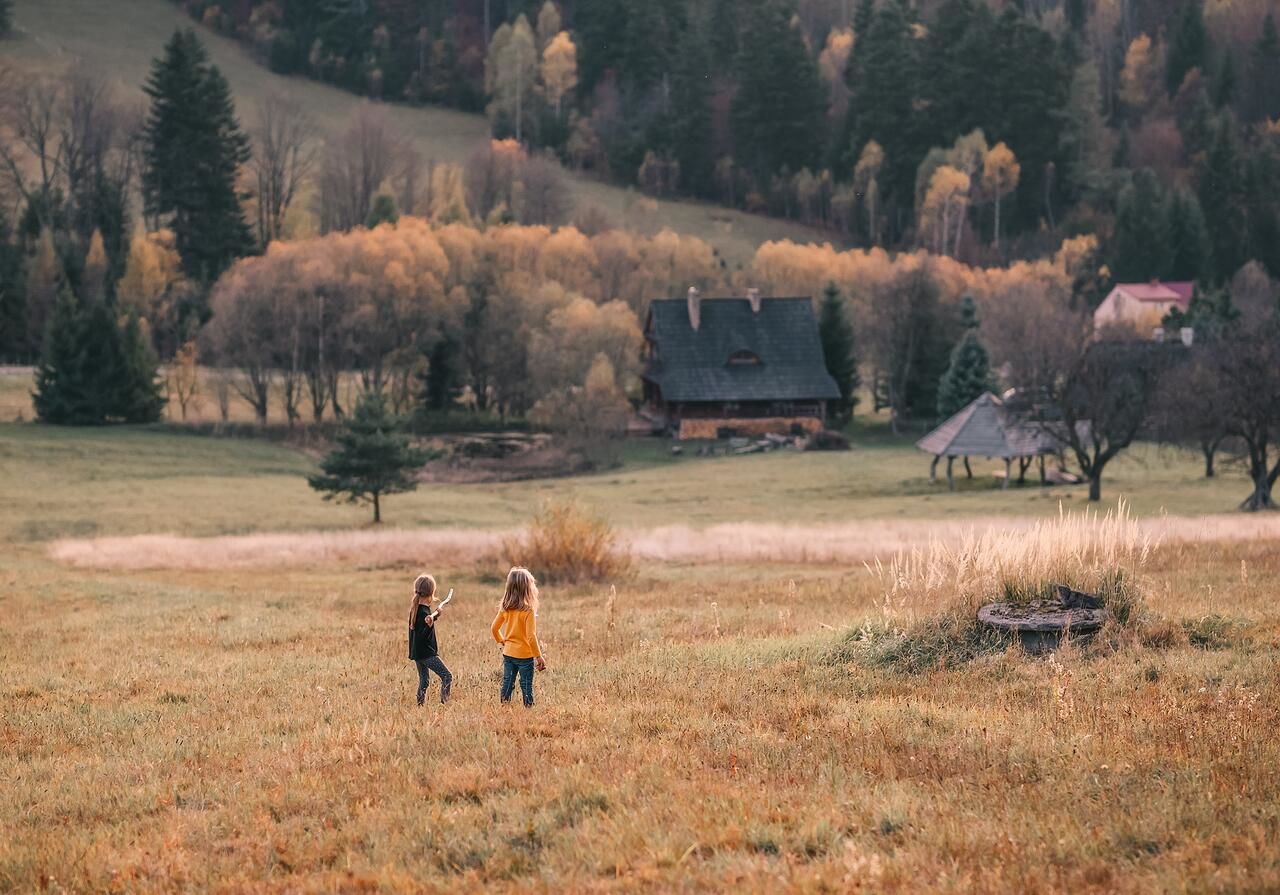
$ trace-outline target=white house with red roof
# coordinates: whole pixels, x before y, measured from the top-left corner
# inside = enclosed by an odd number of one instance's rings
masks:
[[[1095,329],[1120,325],[1133,327],[1144,333],[1160,326],[1165,316],[1172,310],[1176,308],[1184,312],[1188,310],[1194,293],[1194,283],[1189,281],[1167,282],[1153,280],[1148,283],[1118,283],[1094,312]]]

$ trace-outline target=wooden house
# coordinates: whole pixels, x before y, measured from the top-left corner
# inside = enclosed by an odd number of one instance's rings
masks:
[[[704,299],[692,288],[686,298],[653,301],[646,321],[643,375],[645,411],[663,429],[682,439],[818,431],[824,429],[827,403],[840,397],[838,387],[826,369],[815,315],[809,298],[761,298],[753,289],[747,297]]]

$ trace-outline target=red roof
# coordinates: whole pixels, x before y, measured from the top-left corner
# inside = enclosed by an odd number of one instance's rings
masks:
[[[1117,284],[1116,289],[1120,290],[1126,297],[1143,302],[1175,302],[1185,310],[1189,306],[1194,290],[1194,283],[1190,281],[1166,282],[1153,280],[1147,283]]]

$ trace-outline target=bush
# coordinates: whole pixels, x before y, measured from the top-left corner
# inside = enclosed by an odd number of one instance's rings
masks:
[[[561,583],[613,580],[624,576],[631,571],[631,558],[619,547],[617,535],[610,523],[572,502],[550,502],[540,507],[523,535],[505,542],[503,549],[510,564],[527,566],[540,579]]]

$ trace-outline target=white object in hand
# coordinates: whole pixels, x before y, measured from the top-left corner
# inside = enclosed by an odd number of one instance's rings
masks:
[[[450,602],[453,596],[454,591],[451,587],[446,597],[438,606],[436,610],[432,614],[432,618],[438,618],[441,610],[444,606]]]

